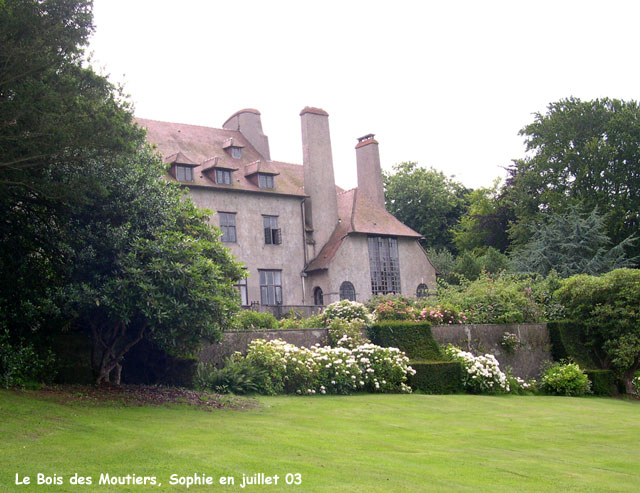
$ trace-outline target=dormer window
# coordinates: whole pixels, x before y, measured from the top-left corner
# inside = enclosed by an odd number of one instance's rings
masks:
[[[193,173],[193,168],[189,166],[175,165],[176,180],[184,182],[194,182]]]
[[[242,159],[242,149],[244,146],[241,142],[231,136],[224,141],[222,146],[224,150],[230,154],[233,159]]]
[[[274,189],[274,176],[269,174],[259,173],[258,174],[258,182],[259,188],[268,189]]]
[[[231,170],[223,169],[216,169],[215,172],[215,180],[217,184],[226,185],[231,185]]]

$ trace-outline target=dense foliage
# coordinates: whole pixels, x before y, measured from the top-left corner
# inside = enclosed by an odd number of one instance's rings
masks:
[[[232,283],[243,274],[218,240],[218,235],[208,224],[208,216],[183,197],[179,189],[163,180],[165,166],[146,144],[143,131],[134,124],[131,109],[116,87],[82,63],[83,50],[92,31],[91,2],[82,0],[7,0],[0,4],[0,66],[0,202],[3,218],[0,227],[0,325],[7,327],[11,345],[35,348],[41,354],[71,328],[84,330],[93,343],[92,362],[97,382],[119,382],[123,358],[132,347],[146,337],[171,354],[193,351],[203,338],[215,339],[238,305]]]
[[[549,104],[546,114],[536,113],[533,122],[522,129],[520,134],[525,137],[529,157],[514,161],[505,189],[505,199],[513,210],[515,218],[510,230],[511,237],[519,245],[525,244],[534,232],[541,214],[555,214],[567,211],[569,207],[579,204],[584,212],[590,212],[596,208],[606,214],[606,233],[615,245],[639,231],[640,223],[640,197],[636,192],[640,187],[640,108],[634,100],[629,102],[605,98],[586,102],[573,97]],[[640,250],[636,244],[632,256],[637,255]]]
[[[562,282],[562,286],[556,293],[557,298],[565,307],[567,318],[582,327],[584,341],[591,350],[603,368],[614,368],[624,380],[627,392],[632,392],[632,380],[635,373],[640,367],[640,286],[640,269],[618,269],[599,277],[584,275],[576,275]]]
[[[397,164],[394,168],[394,173],[384,175],[385,194],[387,210],[403,222],[424,236],[424,242],[426,247],[446,248],[450,250],[454,249],[452,229],[460,219],[466,208],[466,201],[465,196],[467,191],[464,186],[436,170],[419,167],[414,161]]]
[[[568,277],[579,273],[597,275],[619,268],[632,266],[636,259],[627,259],[626,250],[633,247],[636,239],[628,237],[613,247],[606,231],[605,218],[595,209],[589,213],[581,213],[579,206],[571,206],[567,212],[551,214],[538,225],[530,240],[512,255],[513,270],[520,272],[534,272],[547,276],[553,269],[562,277]]]
[[[588,377],[576,363],[556,363],[549,366],[544,372],[540,382],[540,386],[543,391],[550,394],[572,396],[582,396],[591,392],[591,385]]]

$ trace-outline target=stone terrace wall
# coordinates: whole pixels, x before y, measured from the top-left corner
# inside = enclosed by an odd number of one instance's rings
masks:
[[[478,354],[490,353],[495,355],[502,368],[510,366],[513,374],[522,378],[537,378],[543,363],[552,359],[550,351],[550,341],[546,324],[496,324],[494,325],[458,325],[432,326],[432,332],[437,342],[443,346],[451,343],[465,350]],[[245,353],[250,341],[259,338],[270,340],[279,338],[298,346],[310,347],[318,343],[322,345],[328,344],[328,333],[326,329],[299,329],[293,330],[251,331],[225,332],[221,343],[205,346],[199,356],[201,361],[213,364],[218,367],[223,366],[224,359],[237,351]],[[499,342],[504,332],[512,332],[520,338],[521,346],[512,354],[508,354]]]
[[[511,367],[513,375],[523,378],[538,378],[543,362],[552,360],[550,339],[546,324],[504,324],[432,326],[432,333],[438,343],[444,346],[450,343],[476,355],[489,353],[494,355],[503,369],[507,366]],[[515,333],[521,341],[521,346],[512,354],[507,353],[500,343],[500,339],[505,332]]]
[[[327,329],[284,329],[282,330],[260,331],[246,331],[224,332],[222,342],[205,346],[200,353],[199,358],[203,363],[210,363],[219,368],[223,366],[224,360],[235,352],[238,351],[245,354],[250,342],[255,339],[264,339],[269,340],[280,339],[300,347],[309,347],[318,343],[322,345],[328,344],[328,333]]]

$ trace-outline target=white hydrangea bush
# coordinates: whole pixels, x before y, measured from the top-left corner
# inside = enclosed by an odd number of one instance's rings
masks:
[[[506,374],[500,370],[498,362],[494,355],[488,354],[480,356],[476,356],[469,352],[464,351],[450,344],[445,350],[452,358],[461,362],[465,370],[463,378],[463,384],[468,391],[474,393],[483,393],[510,392],[510,385]]]
[[[323,323],[328,324],[333,320],[338,319],[347,322],[357,322],[361,323],[365,326],[371,325],[374,321],[373,317],[369,312],[365,305],[361,303],[345,299],[327,305],[322,314]]]
[[[384,348],[371,344],[363,344],[352,349],[347,347],[333,347],[317,345],[311,348],[298,347],[278,339],[270,341],[259,339],[250,343],[246,358],[259,370],[263,371],[265,375],[262,391],[269,394],[286,393],[293,393],[309,395],[318,394],[346,394],[359,391],[378,392],[411,392],[411,388],[406,384],[407,378],[416,372],[408,365],[409,359],[396,348]]]

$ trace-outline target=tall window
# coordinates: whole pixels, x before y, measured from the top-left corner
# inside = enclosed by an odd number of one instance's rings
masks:
[[[261,173],[258,173],[258,180],[259,188],[269,189],[273,189],[274,187],[274,176]]]
[[[320,306],[324,305],[323,295],[323,291],[320,287],[316,287],[314,290],[314,303],[316,306]]]
[[[344,281],[340,287],[340,300],[346,299],[350,301],[356,301],[356,296],[355,289],[352,283],[348,281]]]
[[[271,216],[263,215],[264,234],[265,244],[269,244],[278,245],[282,243],[282,238],[281,231],[278,226],[278,216]]]
[[[221,241],[235,243],[236,241],[236,213],[231,213],[219,212],[220,222],[220,228],[222,232],[222,236]]]
[[[215,179],[217,184],[231,185],[231,170],[217,169],[215,171]]]
[[[398,250],[397,239],[393,237],[370,236],[368,239],[372,292],[373,295],[401,292],[400,283],[400,277],[398,257]]]
[[[240,295],[241,305],[243,306],[247,306],[249,305],[248,298],[247,283],[247,279],[245,278],[240,280],[239,280],[237,284],[235,285],[236,289],[238,289]]]
[[[187,166],[175,165],[176,177],[177,181],[189,182],[194,182],[193,175],[193,168]]]
[[[277,270],[259,270],[260,283],[261,301],[261,305],[282,305],[282,280],[281,271]]]

